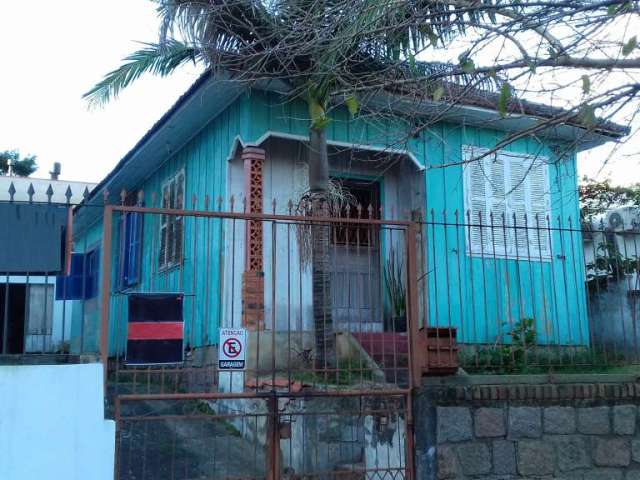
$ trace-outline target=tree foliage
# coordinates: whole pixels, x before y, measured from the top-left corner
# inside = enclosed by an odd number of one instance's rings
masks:
[[[461,103],[494,108],[503,116],[523,112],[525,98],[560,103],[564,110],[549,108],[534,124],[511,133],[502,143],[508,143],[524,136],[539,136],[561,123],[575,123],[587,131],[604,130],[601,118],[629,124],[637,115],[640,92],[640,51],[634,31],[640,28],[640,0],[559,0],[551,3],[534,0],[269,0],[155,0],[162,25],[158,43],[151,43],[126,58],[125,62],[84,95],[92,105],[104,104],[146,72],[165,76],[189,61],[248,85],[263,81],[285,81],[290,96],[307,99],[311,124],[322,127],[329,122],[328,111],[342,104],[350,110],[378,116],[396,115],[400,111],[415,128],[388,142],[398,144],[441,120],[443,114],[424,116],[426,102],[445,102],[452,106]]]
[[[622,186],[612,185],[610,180],[597,181],[593,179],[584,178],[582,183],[579,187],[579,194],[581,209],[581,217],[585,220],[591,220],[595,217],[603,214],[613,208],[628,206],[640,207],[640,184],[636,184],[629,186]]]
[[[36,155],[29,155],[21,157],[18,150],[7,150],[0,153],[0,174],[6,175],[9,171],[9,162],[11,162],[11,170],[13,175],[27,177],[34,173],[38,168]]]

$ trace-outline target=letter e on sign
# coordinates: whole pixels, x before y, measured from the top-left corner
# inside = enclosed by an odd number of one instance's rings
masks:
[[[246,340],[246,330],[234,328],[220,328],[219,355],[219,370],[241,370],[245,368]]]

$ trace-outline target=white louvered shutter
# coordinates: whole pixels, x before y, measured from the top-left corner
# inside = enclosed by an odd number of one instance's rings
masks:
[[[544,158],[536,158],[527,178],[528,182],[530,202],[529,211],[531,228],[529,238],[532,258],[549,258],[551,254],[549,242],[549,232],[544,229],[548,228],[548,217],[550,214],[550,194],[548,168],[548,164]]]
[[[528,201],[527,188],[529,169],[531,162],[527,157],[517,156],[506,154],[501,154],[504,158],[508,180],[506,186],[506,191],[508,210],[508,221],[507,219],[509,242],[509,248],[508,255],[517,258],[526,258],[529,256],[527,231],[526,227],[528,223]]]
[[[465,192],[465,211],[470,213],[469,220],[473,226],[468,229],[468,249],[471,254],[526,259],[547,259],[551,256],[547,227],[547,217],[550,212],[548,165],[544,158],[515,154],[507,152],[500,152],[496,155],[490,155],[479,161],[466,163],[464,182]],[[463,160],[468,161],[485,153],[487,149],[464,146],[463,151]],[[483,228],[478,227],[481,221]]]
[[[507,206],[504,194],[505,190],[505,166],[504,159],[499,155],[493,154],[487,157],[487,162],[486,171],[488,175],[487,181],[488,189],[488,209],[490,213],[488,217],[488,252],[490,255],[505,256],[505,244],[509,245],[505,240],[505,230],[503,222],[507,220],[506,218]]]
[[[490,243],[487,238],[488,230],[486,227],[488,220],[487,209],[487,200],[488,196],[486,176],[484,170],[486,163],[484,158],[482,161],[469,161],[481,154],[477,149],[465,148],[463,151],[463,158],[466,163],[464,183],[465,189],[465,221],[469,223],[466,234],[468,238],[468,250],[474,254],[479,254],[486,253],[486,248]]]

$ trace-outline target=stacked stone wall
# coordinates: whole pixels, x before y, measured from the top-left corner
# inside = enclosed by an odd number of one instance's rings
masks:
[[[500,385],[461,385],[444,381],[423,387],[416,397],[415,425],[417,441],[417,478],[444,480],[455,479],[484,479],[557,478],[576,480],[640,480],[640,413],[640,384],[633,382],[618,382],[517,384],[517,379],[509,378]]]

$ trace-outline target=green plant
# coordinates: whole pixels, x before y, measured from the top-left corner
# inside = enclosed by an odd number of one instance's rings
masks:
[[[636,256],[628,257],[622,254],[614,243],[606,241],[600,243],[597,248],[597,253],[594,264],[597,269],[611,272],[614,274],[625,274],[637,272],[640,260]]]
[[[404,282],[404,277],[402,261],[399,256],[393,248],[391,248],[386,263],[384,271],[385,284],[391,307],[392,316],[397,317],[403,317],[406,313],[406,290]]]
[[[527,353],[535,347],[537,342],[537,335],[535,329],[535,320],[532,318],[524,318],[515,324],[514,328],[506,334],[511,338],[511,349],[513,357],[513,363],[517,366],[521,366],[526,365],[527,359]]]
[[[10,169],[13,175],[28,177],[38,169],[37,158],[35,155],[29,155],[21,157],[18,150],[7,150],[0,153],[0,174],[8,174]]]
[[[524,318],[519,321],[509,330],[505,332],[493,346],[485,348],[480,348],[476,353],[476,361],[477,365],[489,369],[494,373],[522,373],[528,370],[528,360],[531,356],[532,351],[536,348],[537,338],[537,334],[535,330],[535,319],[531,318]]]

